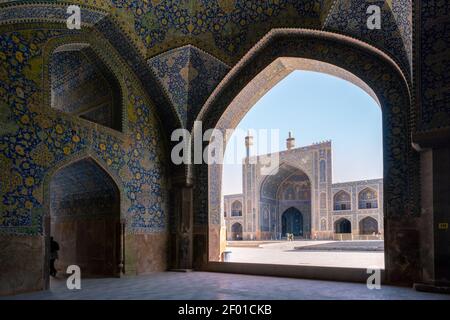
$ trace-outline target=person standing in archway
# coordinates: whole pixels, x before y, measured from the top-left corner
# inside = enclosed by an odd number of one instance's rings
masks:
[[[56,277],[57,270],[56,269],[54,263],[55,265],[55,260],[58,259],[59,244],[52,238],[54,237],[50,237],[50,275],[54,277]]]

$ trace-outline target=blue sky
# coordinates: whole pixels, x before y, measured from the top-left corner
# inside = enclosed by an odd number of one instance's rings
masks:
[[[365,179],[381,178],[383,174],[382,161],[382,129],[381,110],[377,103],[364,91],[351,83],[336,77],[316,72],[302,71],[294,71],[281,81],[256,103],[239,124],[238,128],[246,131],[250,129],[279,129],[279,149],[284,150],[286,146],[285,139],[291,130],[296,140],[296,147],[305,146],[317,142],[328,140],[332,140],[332,159],[333,183]],[[225,164],[223,175],[223,194],[242,193],[242,165]],[[245,156],[245,148],[244,141],[240,141],[235,143],[238,160]],[[225,160],[230,159],[234,150],[229,144],[226,149]]]

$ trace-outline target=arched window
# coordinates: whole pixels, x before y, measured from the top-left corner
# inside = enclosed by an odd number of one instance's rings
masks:
[[[242,203],[240,201],[236,200],[232,203],[232,211],[231,216],[242,216]]]
[[[334,205],[334,210],[351,210],[351,197],[349,193],[345,191],[341,190],[335,194],[333,199]]]
[[[350,233],[352,232],[351,227],[351,222],[343,217],[335,222],[335,233]]]
[[[89,45],[83,44],[60,46],[52,53],[49,66],[51,86],[51,104],[52,108],[122,132],[122,97],[121,88],[119,82],[115,76],[97,55]]]
[[[360,234],[367,235],[374,235],[378,234],[378,224],[377,220],[371,217],[366,217],[360,221]]]
[[[370,188],[366,188],[360,192],[358,196],[358,208],[361,209],[365,209],[378,208],[378,203],[377,192],[374,190]]]

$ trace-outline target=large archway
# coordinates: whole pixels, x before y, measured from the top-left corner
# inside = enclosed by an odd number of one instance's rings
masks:
[[[364,217],[360,222],[359,226],[360,234],[365,235],[376,235],[379,233],[378,222],[377,220],[371,217]]]
[[[242,225],[239,223],[237,222],[233,224],[231,228],[231,239],[234,240],[243,240],[243,232]]]
[[[292,234],[295,236],[303,236],[303,217],[301,213],[298,209],[292,207],[288,209],[282,214],[282,233],[285,237],[288,234]]]
[[[352,228],[351,223],[348,219],[344,218],[341,218],[335,222],[335,233],[340,234],[351,234],[352,232]]]
[[[409,86],[400,68],[384,53],[360,41],[343,36],[320,31],[300,30],[274,30],[255,46],[227,76],[207,101],[199,115],[198,119],[203,121],[204,128],[215,128],[222,130],[233,128],[257,100],[275,84],[293,69],[320,71],[343,78],[359,86],[375,98],[381,106],[383,115],[384,203],[386,223],[386,267],[388,271],[388,278],[404,279],[416,277],[414,265],[418,258],[417,253],[409,250],[407,259],[400,248],[407,247],[396,243],[396,230],[404,228],[415,221],[410,218],[418,213],[413,209],[418,200],[416,187],[418,159],[411,146],[409,130],[410,112]],[[219,245],[211,242],[220,239],[221,225],[220,204],[221,190],[219,185],[221,169],[220,165],[204,165],[196,167],[198,182],[195,187],[200,191],[194,193],[195,221],[209,221],[209,245],[195,250],[205,250],[209,248],[209,261],[216,261],[220,258]],[[208,202],[205,198],[208,194],[207,189],[213,181],[215,185],[209,195]],[[402,263],[397,259],[403,255]],[[208,264],[208,260],[201,263]]]
[[[266,176],[262,175],[256,174],[256,184],[260,183],[259,201],[256,206],[256,211],[259,217],[260,232],[253,233],[253,238],[259,240],[280,239],[286,237],[286,233],[294,233],[294,235],[310,239],[312,222],[311,215],[314,209],[312,203],[312,193],[313,183],[308,174],[303,169],[288,163],[281,163],[274,171]],[[296,210],[300,215],[295,212]]]
[[[120,191],[113,179],[92,158],[86,157],[70,163],[58,169],[52,176],[50,181],[49,192],[50,227],[47,231],[47,237],[51,236],[59,245],[58,259],[56,263],[56,268],[59,274],[64,274],[69,265],[75,265],[79,266],[83,277],[96,277],[119,276],[121,269],[121,236],[120,213]]]

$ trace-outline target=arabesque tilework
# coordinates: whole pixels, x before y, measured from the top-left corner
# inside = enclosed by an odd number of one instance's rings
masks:
[[[43,69],[42,64],[44,52],[43,47],[48,40],[54,37],[68,36],[67,31],[46,29],[30,29],[15,31],[3,30],[0,37],[2,70],[1,77],[2,130],[0,137],[0,163],[6,179],[2,181],[0,232],[10,234],[42,234],[42,218],[45,213],[44,185],[48,174],[64,159],[80,153],[89,153],[101,161],[110,174],[120,177],[124,195],[126,212],[122,212],[122,217],[126,219],[129,232],[145,233],[165,230],[166,211],[165,182],[163,144],[161,142],[159,124],[153,108],[122,64],[115,62],[116,72],[122,76],[123,87],[126,97],[124,101],[128,131],[127,138],[103,128],[51,111],[50,106],[43,106],[41,102],[44,95],[41,82]]]
[[[194,100],[189,103],[189,117],[195,119],[197,111],[211,89],[211,85],[206,85],[210,89],[201,92],[202,100],[193,95],[188,99],[186,94],[164,92],[145,64],[146,59],[155,59],[155,63],[166,56],[163,52],[189,45],[199,48],[200,50],[183,50],[193,59],[200,52],[207,52],[229,65],[233,65],[272,28],[287,27],[308,28],[329,30],[361,39],[387,52],[409,73],[411,68],[412,29],[411,24],[411,0],[397,0],[372,2],[382,6],[383,28],[375,31],[367,30],[365,22],[367,15],[365,11],[368,4],[361,0],[342,1],[306,0],[301,1],[287,0],[265,1],[223,0],[192,0],[176,1],[170,0],[154,1],[116,0],[93,1],[89,0],[74,0],[70,2],[82,5],[83,23],[95,27],[113,44],[137,75],[154,101],[164,123],[172,129],[194,122],[186,119],[183,99]],[[41,2],[32,2],[15,6],[7,0],[0,21],[4,23],[23,20],[64,21],[65,2],[58,1],[52,5]],[[217,68],[211,69],[205,79],[213,79],[215,83],[223,77],[223,67],[216,63]],[[177,92],[182,86],[177,70],[171,70],[175,73],[163,76],[171,78],[171,86],[178,86]],[[203,84],[203,70],[198,70],[198,83]],[[199,60],[205,62],[206,55],[202,54]],[[153,64],[153,68],[162,68]]]
[[[206,100],[209,95],[228,71],[229,67],[222,62],[208,54],[190,45],[168,51],[149,60],[148,63],[162,84],[176,109],[182,123],[184,127],[191,127],[200,108]]]
[[[324,29],[345,34],[359,39],[363,39],[369,43],[373,44],[379,48],[382,48],[398,61],[404,70],[410,73],[412,43],[411,22],[411,16],[407,13],[411,12],[411,1],[397,1],[399,0],[387,1],[381,0],[368,2],[364,0],[337,0],[330,12],[324,25]],[[368,15],[366,11],[369,5],[378,5],[381,9],[381,28],[372,30],[367,27],[367,23]],[[397,11],[402,10],[402,12]]]
[[[418,20],[421,25],[421,34],[419,35],[420,49],[418,56],[420,69],[416,71],[420,76],[418,85],[422,93],[420,97],[418,115],[418,130],[423,131],[432,130],[438,128],[450,128],[450,89],[448,85],[450,82],[450,31],[449,23],[450,9],[450,2],[446,1],[436,1],[422,1]],[[446,21],[437,17],[447,17]]]

